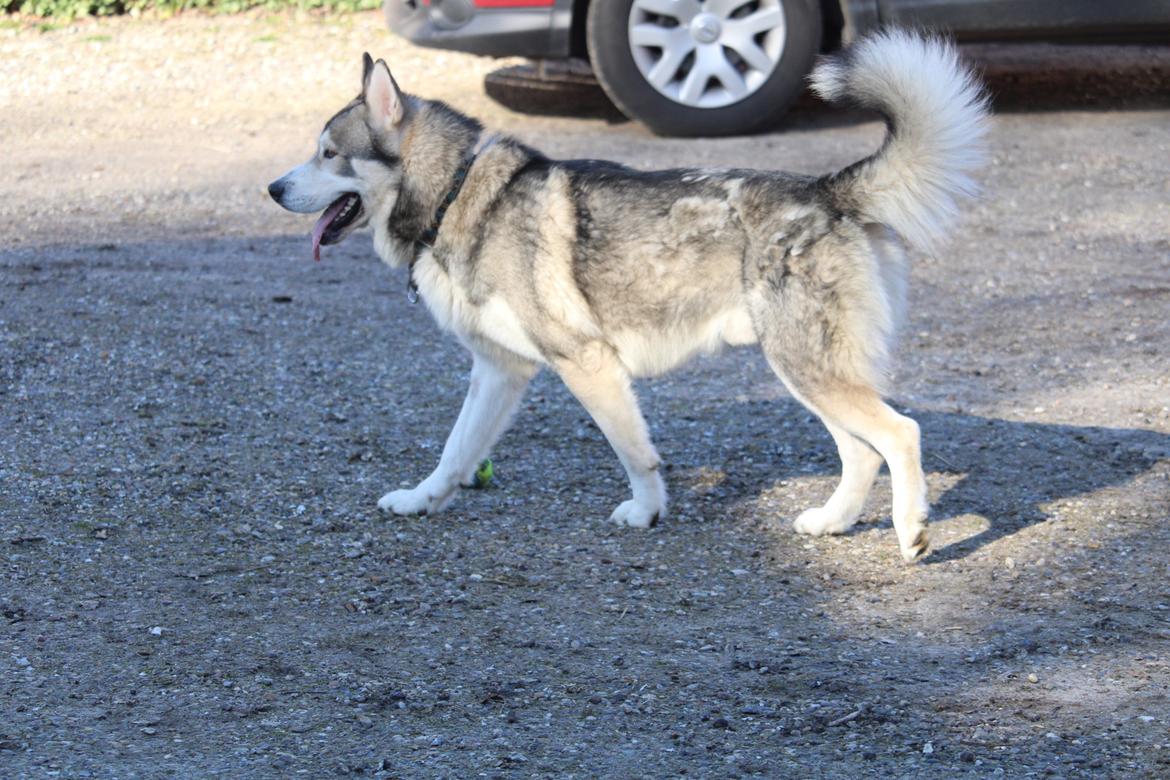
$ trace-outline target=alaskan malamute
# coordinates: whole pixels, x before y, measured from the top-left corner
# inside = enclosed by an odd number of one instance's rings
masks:
[[[543,366],[550,366],[595,419],[628,472],[633,494],[610,515],[617,524],[646,528],[665,515],[666,497],[659,461],[631,387],[631,378],[659,374],[720,345],[759,344],[770,366],[796,398],[821,418],[836,442],[843,465],[842,481],[824,506],[804,510],[793,524],[801,534],[841,533],[855,523],[883,459],[892,475],[894,525],[904,559],[915,560],[927,551],[927,502],[918,425],[882,402],[890,348],[905,296],[904,245],[924,250],[938,245],[957,213],[956,201],[974,191],[968,175],[980,162],[988,108],[980,87],[947,42],[892,30],[863,40],[815,68],[811,85],[825,99],[846,99],[881,112],[889,126],[888,138],[875,155],[821,178],[767,171],[690,169],[644,172],[601,160],[553,160],[507,135],[493,134],[447,105],[402,93],[384,62],[364,57],[362,93],[326,123],[313,158],[269,185],[270,194],[283,208],[302,213],[324,211],[312,231],[313,253],[370,224],[376,250],[387,264],[408,268],[410,290],[474,355],[468,394],[434,472],[412,489],[390,491],[377,504],[401,515],[437,513],[465,486],[508,425],[530,379]]]

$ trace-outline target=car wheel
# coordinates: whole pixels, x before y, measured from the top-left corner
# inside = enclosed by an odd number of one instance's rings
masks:
[[[804,80],[820,48],[822,23],[818,0],[592,0],[588,10],[586,36],[591,62],[600,84],[621,111],[661,134],[685,136],[714,136],[754,132],[775,123],[804,88]]]

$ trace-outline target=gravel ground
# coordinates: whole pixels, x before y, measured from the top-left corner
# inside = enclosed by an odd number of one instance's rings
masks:
[[[386,34],[376,13],[337,18],[251,16],[87,23],[54,31],[0,28],[0,466],[0,775],[7,777],[313,777],[960,776],[1163,777],[1170,771],[1170,598],[1166,551],[1170,528],[1170,106],[1067,105],[1046,88],[1029,111],[998,116],[986,192],[945,254],[917,258],[895,401],[922,422],[936,551],[919,566],[901,566],[888,517],[889,483],[881,478],[866,522],[846,537],[810,540],[791,533],[790,518],[830,494],[838,466],[829,436],[783,392],[754,351],[729,352],[639,388],[672,488],[674,516],[649,532],[622,531],[601,522],[627,491],[616,459],[584,413],[552,378],[542,374],[496,456],[497,481],[437,518],[388,521],[373,509],[378,495],[426,475],[460,404],[469,360],[404,294],[404,280],[380,265],[360,236],[311,263],[307,219],[281,213],[262,192],[267,181],[308,154],[322,120],[357,90],[361,50],[387,56],[404,87],[447,100],[557,155],[614,157],[639,166],[751,164],[821,173],[856,159],[879,142],[881,126],[805,107],[781,134],[714,141],[657,140],[636,125],[510,114],[484,97],[481,77],[499,63],[414,49]]]

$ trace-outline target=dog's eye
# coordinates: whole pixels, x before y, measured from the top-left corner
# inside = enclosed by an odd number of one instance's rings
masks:
[[[331,159],[337,156],[337,152],[331,149],[327,149],[323,151],[323,155],[324,159]]]

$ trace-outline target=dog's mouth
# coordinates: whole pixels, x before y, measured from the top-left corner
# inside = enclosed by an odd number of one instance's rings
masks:
[[[343,195],[326,208],[314,226],[312,236],[313,256],[315,260],[320,261],[320,246],[338,243],[346,236],[362,214],[362,200],[356,193],[348,193]]]

